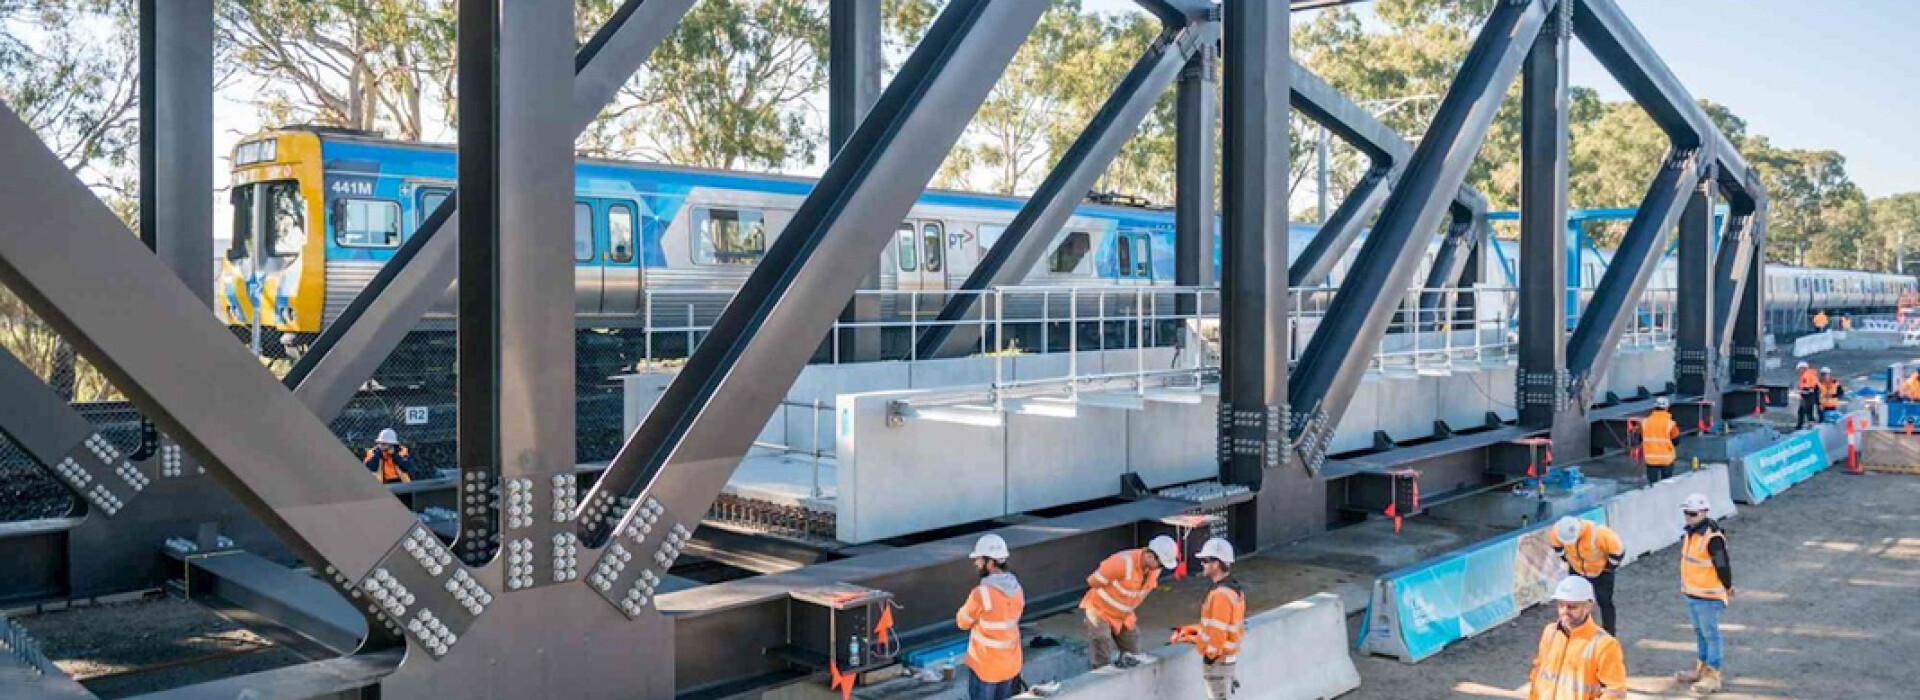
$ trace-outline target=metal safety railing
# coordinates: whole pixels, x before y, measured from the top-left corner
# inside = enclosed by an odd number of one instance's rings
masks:
[[[757,439],[751,444],[755,448],[782,455],[798,455],[811,458],[812,476],[810,495],[814,498],[820,498],[824,495],[821,486],[821,468],[824,461],[836,459],[835,450],[828,448],[832,434],[831,429],[825,439],[821,432],[823,413],[826,419],[825,425],[832,428],[834,406],[826,401],[816,399],[809,402],[786,400],[780,402],[781,409],[810,409],[811,429],[805,446],[797,444],[790,432],[786,432],[785,443],[779,443]]]

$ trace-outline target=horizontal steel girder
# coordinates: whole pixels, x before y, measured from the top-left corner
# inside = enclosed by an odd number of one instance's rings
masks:
[[[1294,414],[1293,435],[1305,461],[1317,467],[1332,433],[1346,409],[1374,351],[1393,316],[1393,308],[1412,283],[1420,255],[1466,177],[1466,173],[1526,55],[1554,4],[1549,0],[1497,4],[1465,60],[1460,75],[1443,100],[1426,137],[1422,140],[1325,316],[1293,372],[1289,395]]]
[[[325,329],[284,380],[315,414],[329,419],[338,413],[457,277],[457,192],[436,208],[332,325]],[[695,0],[628,0],[577,54],[571,120],[575,135],[584,130],[615,96],[620,86],[644,63],[653,50],[678,23]]]
[[[373,481],[327,427],[293,397],[243,349],[185,286],[87,190],[9,109],[0,111],[0,279],[154,420],[241,497],[251,511],[311,565],[358,579],[415,523],[413,516]]]

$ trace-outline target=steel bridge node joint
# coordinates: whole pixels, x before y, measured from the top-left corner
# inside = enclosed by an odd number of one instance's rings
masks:
[[[349,602],[393,635],[409,638],[436,659],[444,657],[494,601],[493,595],[424,524],[415,524],[376,564],[372,570],[358,581],[349,582],[331,566],[326,570],[335,586],[344,586]]]
[[[648,495],[633,509],[630,499],[617,511],[608,508],[600,522],[617,522],[613,529],[617,534],[600,551],[600,557],[586,580],[587,585],[628,619],[639,619],[651,608],[657,612],[655,601],[657,591],[680,554],[690,541],[692,530],[652,495]],[[603,500],[595,508],[608,506]]]

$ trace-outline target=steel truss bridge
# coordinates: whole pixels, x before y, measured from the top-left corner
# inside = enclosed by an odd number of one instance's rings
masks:
[[[352,603],[356,620],[331,620],[336,657],[153,695],[170,698],[255,691],[259,697],[700,697],[750,689],[814,672],[778,654],[793,589],[835,582],[863,583],[921,603],[898,612],[908,642],[936,635],[973,575],[964,557],[969,536],[893,547],[741,581],[671,591],[670,570],[764,422],[837,318],[855,357],[877,346],[856,293],[876,257],[1049,3],[951,0],[889,84],[880,83],[879,0],[832,0],[830,117],[835,156],[812,192],[654,408],[596,480],[575,481],[575,404],[559,387],[573,387],[572,257],[566,240],[529,234],[568,226],[574,140],[695,1],[627,0],[584,46],[575,45],[573,3],[458,0],[459,187],[282,382],[264,371],[210,312],[213,0],[144,0],[141,4],[142,183],[140,236],[134,238],[14,113],[0,107],[0,280],[114,382],[156,429],[137,451],[124,454],[15,358],[0,353],[0,429],[87,504],[85,521],[56,523],[75,552],[55,590],[79,596],[141,587],[166,574],[151,533],[212,526],[252,550],[283,552],[308,565],[319,583],[261,603],[297,613],[335,595]],[[1565,456],[1605,449],[1594,428],[1616,409],[1589,407],[1658,260],[1678,235],[1676,402],[1700,411],[1749,412],[1760,367],[1765,192],[1750,168],[1612,0],[1503,0],[1495,4],[1420,143],[1409,144],[1288,58],[1290,13],[1328,0],[1140,0],[1163,28],[964,286],[975,293],[1016,282],[1162,93],[1178,91],[1178,285],[1219,288],[1222,328],[1219,477],[1254,494],[1230,507],[1230,530],[1240,547],[1259,549],[1326,529],[1334,503],[1381,498],[1404,466],[1448,477],[1525,470],[1515,442],[1545,437]],[[1518,421],[1494,430],[1334,463],[1324,450],[1394,316],[1434,235],[1447,241],[1424,287],[1454,288],[1479,248],[1485,201],[1462,183],[1514,81],[1523,85]],[[454,279],[459,282],[459,537],[447,545],[366,472],[326,425]],[[1568,48],[1580,40],[1669,136],[1669,150],[1576,329],[1566,331]],[[1149,498],[998,528],[1020,557],[1052,564],[1021,571],[1036,610],[1068,604],[1099,556],[1143,540],[1157,519],[1194,505]],[[1299,110],[1368,154],[1368,175],[1291,268],[1286,247],[1289,110]],[[1290,348],[1288,287],[1319,283],[1371,217],[1375,222],[1306,347]],[[6,697],[90,697],[60,674],[0,674]],[[966,352],[978,326],[951,322],[921,336],[920,357]],[[1221,167],[1223,269],[1216,283],[1199,252],[1213,250],[1214,157]],[[959,293],[941,319],[979,318],[981,294]],[[1711,222],[1716,198],[1729,209],[1717,247]],[[5,573],[14,591],[45,584]]]

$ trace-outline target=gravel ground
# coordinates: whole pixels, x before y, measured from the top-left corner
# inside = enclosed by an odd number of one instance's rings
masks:
[[[1832,469],[1764,505],[1744,508],[1728,523],[1738,597],[1723,616],[1729,686],[1715,698],[1746,700],[1915,697],[1920,675],[1914,656],[1920,642],[1920,477],[1885,475],[1848,476]],[[1542,628],[1551,620],[1546,605],[1524,612],[1519,620],[1463,642],[1417,665],[1381,658],[1357,657],[1363,687],[1342,698],[1407,700],[1412,698],[1525,697],[1520,691]],[[1632,698],[1683,698],[1691,694],[1669,676],[1692,663],[1694,642],[1679,593],[1676,548],[1669,546],[1620,571],[1617,597]]]
[[[304,659],[196,603],[167,597],[62,611],[18,618],[41,643],[45,654],[67,673],[102,698],[122,697],[299,663]]]

